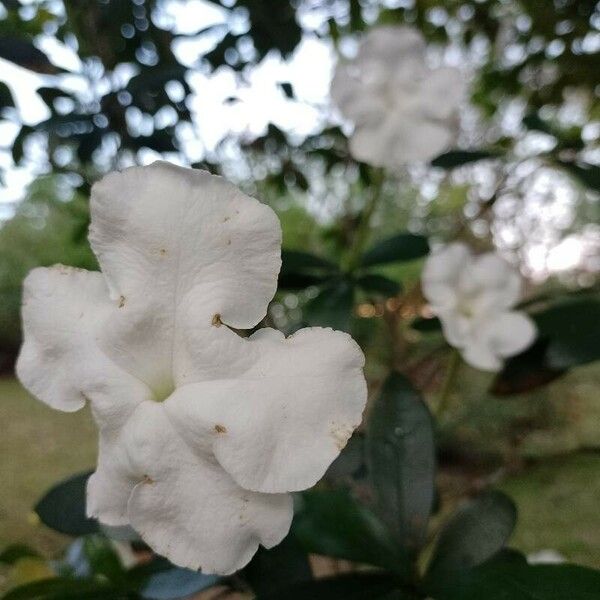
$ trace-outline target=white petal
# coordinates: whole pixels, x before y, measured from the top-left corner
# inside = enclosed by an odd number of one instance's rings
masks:
[[[464,243],[452,243],[432,252],[426,261],[421,278],[423,292],[435,313],[436,312],[454,308],[457,301],[457,297],[459,278],[462,270],[468,266],[472,259],[471,251]]]
[[[390,157],[389,164],[398,166],[409,162],[428,161],[447,149],[453,137],[452,130],[444,123],[432,121],[411,111],[405,111],[399,106],[394,123],[390,126],[394,134],[394,144]]]
[[[417,29],[405,26],[379,26],[370,29],[361,42],[357,60],[362,63],[372,60],[382,61],[391,67],[395,67],[403,60],[416,56],[424,59],[425,43],[423,37]]]
[[[241,489],[222,468],[207,456],[192,452],[178,436],[164,410],[164,404],[143,403],[128,424],[121,439],[140,475],[140,481],[134,489],[128,504],[128,512],[132,526],[154,550],[179,566],[201,570],[206,573],[230,574],[242,568],[252,557],[260,544],[268,548],[278,544],[288,532],[293,514],[291,498],[288,494],[261,494]]]
[[[41,401],[59,410],[74,411],[82,407],[88,398],[91,402],[95,417],[102,427],[115,427],[149,394],[146,387],[110,361],[100,350],[95,342],[96,332],[113,313],[114,307],[108,300],[107,289],[101,274],[58,265],[50,268],[39,268],[31,271],[24,283],[23,318],[24,341],[17,364],[17,374],[24,386]]]
[[[515,267],[495,253],[491,252],[475,257],[461,274],[459,287],[464,294],[476,296],[476,303],[475,310],[479,313],[499,311],[509,308],[517,302],[521,295],[522,281],[519,273]]]
[[[467,363],[476,368],[481,370],[494,372],[499,371],[502,367],[502,360],[493,352],[489,346],[484,343],[480,343],[472,342],[472,343],[464,347],[461,352],[463,358]]]
[[[533,322],[525,313],[513,311],[493,316],[484,326],[481,336],[498,356],[507,357],[517,354],[526,349],[534,340],[536,336],[536,328]]]
[[[92,190],[90,240],[109,285],[113,301],[122,308],[104,337],[104,349],[153,388],[170,387],[166,379],[178,368],[172,363],[180,332],[190,326],[185,321],[186,307],[194,306],[194,314],[209,324],[216,318],[236,328],[251,328],[266,315],[267,305],[275,291],[280,262],[281,231],[277,218],[271,209],[246,195],[222,178],[197,170],[180,168],[160,161],[148,167],[138,167],[110,174],[94,185]]]
[[[255,364],[235,380],[221,380],[189,385],[177,390],[165,403],[170,418],[189,444],[204,452],[205,439],[211,440],[212,450],[222,466],[243,488],[270,493],[300,490],[314,485],[339,453],[360,421],[366,400],[366,386],[362,370],[364,358],[359,348],[347,334],[326,329],[303,329],[287,339],[273,330],[261,330],[247,340],[240,339],[240,354],[258,354]]]
[[[473,323],[472,320],[457,311],[446,310],[438,313],[442,326],[444,336],[448,343],[454,347],[461,348],[468,344],[472,336]]]
[[[466,83],[463,75],[456,68],[441,68],[430,71],[423,81],[420,87],[419,95],[423,112],[430,118],[442,120],[447,120],[451,118],[455,115],[460,104],[464,97],[466,89]]]

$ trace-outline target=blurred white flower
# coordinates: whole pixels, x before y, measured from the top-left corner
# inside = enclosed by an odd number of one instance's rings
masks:
[[[272,548],[288,533],[293,513],[290,492],[315,485],[360,422],[366,399],[362,352],[348,334],[320,328],[303,329],[287,339],[279,332],[265,327],[245,339],[231,329],[253,328],[263,318],[276,287],[280,261],[281,230],[274,212],[215,175],[158,162],[150,166],[109,174],[92,190],[90,240],[103,272],[99,273],[59,266],[32,270],[25,283],[23,311],[24,341],[16,370],[22,382],[38,399],[59,410],[76,411],[89,402],[100,432],[98,467],[88,484],[88,514],[111,526],[130,524],[153,549],[176,564],[210,573],[228,574],[246,565],[260,544]]]
[[[426,261],[422,277],[423,292],[430,305],[432,312],[440,318],[445,336],[449,344],[459,349],[466,362],[482,370],[496,371],[502,368],[503,359],[521,352],[532,343],[536,335],[535,325],[524,312],[510,310],[521,297],[521,278],[516,269],[494,253],[488,253],[475,257],[466,245],[459,243],[452,243],[431,254]]]
[[[527,556],[527,560],[529,564],[558,564],[565,563],[566,561],[565,557],[555,550],[549,549],[545,549],[547,550],[542,550],[532,553]]]
[[[465,94],[466,84],[459,71],[453,68],[430,69],[425,62],[425,43],[420,33],[412,28],[401,26],[381,26],[370,30],[363,39],[356,58],[349,62],[338,63],[331,86],[332,99],[345,117],[354,123],[355,129],[350,141],[350,151],[356,159],[376,166],[394,168],[409,162],[429,160],[448,148],[455,134],[458,108]]]

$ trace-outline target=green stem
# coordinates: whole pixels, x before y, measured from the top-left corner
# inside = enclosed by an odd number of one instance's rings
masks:
[[[346,272],[352,272],[359,264],[364,248],[369,236],[371,220],[382,194],[383,184],[385,179],[383,169],[377,169],[373,174],[373,179],[372,190],[363,210],[361,216],[354,238],[352,246],[349,250],[344,262],[343,267]]]
[[[439,418],[448,410],[450,395],[457,372],[461,362],[461,357],[459,351],[454,348],[451,352],[446,371],[443,383],[440,389],[438,404],[435,412],[437,417]]]

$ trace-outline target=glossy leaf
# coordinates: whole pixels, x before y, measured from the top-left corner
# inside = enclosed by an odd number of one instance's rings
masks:
[[[344,331],[349,331],[350,327],[354,301],[354,289],[351,283],[346,280],[336,280],[324,286],[319,292],[317,296],[307,303],[304,309],[304,317],[307,323],[312,326],[330,327]]]
[[[409,564],[402,558],[402,552],[392,539],[389,533],[377,517],[355,499],[347,492],[342,490],[330,491],[313,490],[302,495],[302,505],[294,520],[291,530],[307,552],[383,567],[405,576],[408,574]]]
[[[1,598],[3,600],[132,600],[137,597],[128,592],[118,589],[107,583],[98,580],[58,577],[35,582],[14,588]]]
[[[400,284],[397,282],[384,276],[376,274],[367,274],[357,279],[356,284],[362,289],[367,292],[371,292],[386,297],[391,297],[399,294],[402,288]]]
[[[530,565],[524,560],[501,560],[493,559],[482,565],[458,575],[452,580],[448,581],[433,593],[434,600],[593,600],[600,598],[600,571],[578,566],[565,564],[557,565]]]
[[[547,365],[547,352],[549,344],[547,340],[538,340],[529,348],[523,352],[510,358],[506,361],[502,370],[495,378],[490,389],[491,393],[500,396],[504,396],[529,392],[555,380],[564,374],[566,370],[553,368]]]
[[[38,552],[26,545],[22,544],[12,544],[4,549],[0,554],[0,564],[12,565],[23,558],[37,558],[40,556]]]
[[[431,166],[449,169],[475,162],[485,159],[498,157],[498,153],[484,150],[452,150],[440,155],[431,161]]]
[[[284,588],[275,594],[259,595],[255,600],[380,600],[390,598],[389,594],[397,588],[397,583],[391,576],[384,574],[362,573],[354,573],[331,578],[326,578],[294,585]],[[413,600],[414,596],[408,595],[395,595],[390,597],[399,600]]]
[[[596,191],[600,191],[600,166],[585,163],[579,164],[563,161],[559,161],[559,164],[574,177],[587,187]]]
[[[548,339],[549,343],[546,353],[546,363],[548,367],[555,369],[566,369],[591,362],[600,359],[600,301],[588,298],[559,304],[543,311],[534,316],[538,329],[540,337]]]
[[[362,257],[361,264],[364,267],[389,263],[412,260],[426,255],[429,251],[429,247],[427,238],[421,235],[406,233],[401,233],[377,243],[368,250]]]
[[[72,535],[83,535],[98,532],[98,524],[96,520],[90,519],[85,515],[86,497],[86,485],[91,472],[86,472],[72,477],[61,482],[52,487],[35,506],[35,511],[45,525],[61,533]]]
[[[485,493],[457,511],[441,531],[427,573],[427,581],[442,581],[458,571],[474,567],[487,561],[504,547],[516,524],[517,512],[513,503],[504,493],[494,491]]]
[[[422,546],[435,494],[435,453],[432,418],[424,401],[404,376],[394,372],[387,378],[372,410],[367,429],[367,454],[370,473],[377,498],[378,514],[393,533],[398,543],[412,554]]]
[[[119,557],[114,548],[108,539],[101,535],[92,535],[84,538],[83,551],[85,556],[89,562],[91,571],[94,575],[99,575],[116,584],[123,584],[125,580],[125,571],[122,565]]]
[[[244,576],[256,594],[271,594],[293,584],[312,580],[312,573],[308,559],[308,556],[294,536],[288,535],[277,547],[267,550],[261,546],[251,561],[244,570]]]
[[[411,323],[411,327],[417,331],[424,333],[437,332],[442,330],[441,321],[436,317],[431,318],[417,318]]]

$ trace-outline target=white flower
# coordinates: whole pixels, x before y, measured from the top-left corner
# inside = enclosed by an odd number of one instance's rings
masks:
[[[331,86],[332,99],[344,116],[354,123],[355,129],[350,141],[350,151],[356,159],[373,165],[394,168],[411,161],[429,160],[445,150],[453,139],[457,111],[465,91],[465,81],[459,72],[452,68],[429,69],[425,62],[425,43],[420,33],[412,28],[397,26],[382,26],[370,30],[363,39],[357,56],[352,62],[339,62]]]
[[[24,340],[16,371],[28,390],[48,405],[64,411],[78,411],[88,400],[100,432],[98,468],[88,483],[88,514],[111,526],[130,524],[153,549],[178,565],[226,575],[246,565],[260,544],[270,548],[284,539],[292,519],[291,491],[306,489],[318,481],[360,421],[366,398],[362,351],[347,334],[319,328],[303,329],[287,339],[276,330],[264,328],[245,338],[231,330],[252,328],[261,320],[274,293],[280,264],[281,228],[272,210],[246,195],[220,177],[160,162],[106,176],[92,188],[90,240],[103,272],[99,273],[59,266],[34,269],[25,281],[23,310]]]
[[[529,564],[561,564],[566,562],[565,557],[555,550],[551,549],[547,549],[545,550],[541,550],[527,555],[527,560]]]
[[[460,350],[465,361],[479,369],[493,371],[501,369],[504,358],[520,353],[532,343],[536,335],[535,326],[530,318],[522,312],[510,310],[521,297],[521,278],[517,271],[495,253],[488,253],[474,257],[468,247],[461,243],[452,243],[431,254],[426,261],[422,277],[422,286],[425,297],[429,301],[432,312],[440,318],[447,341]]]

